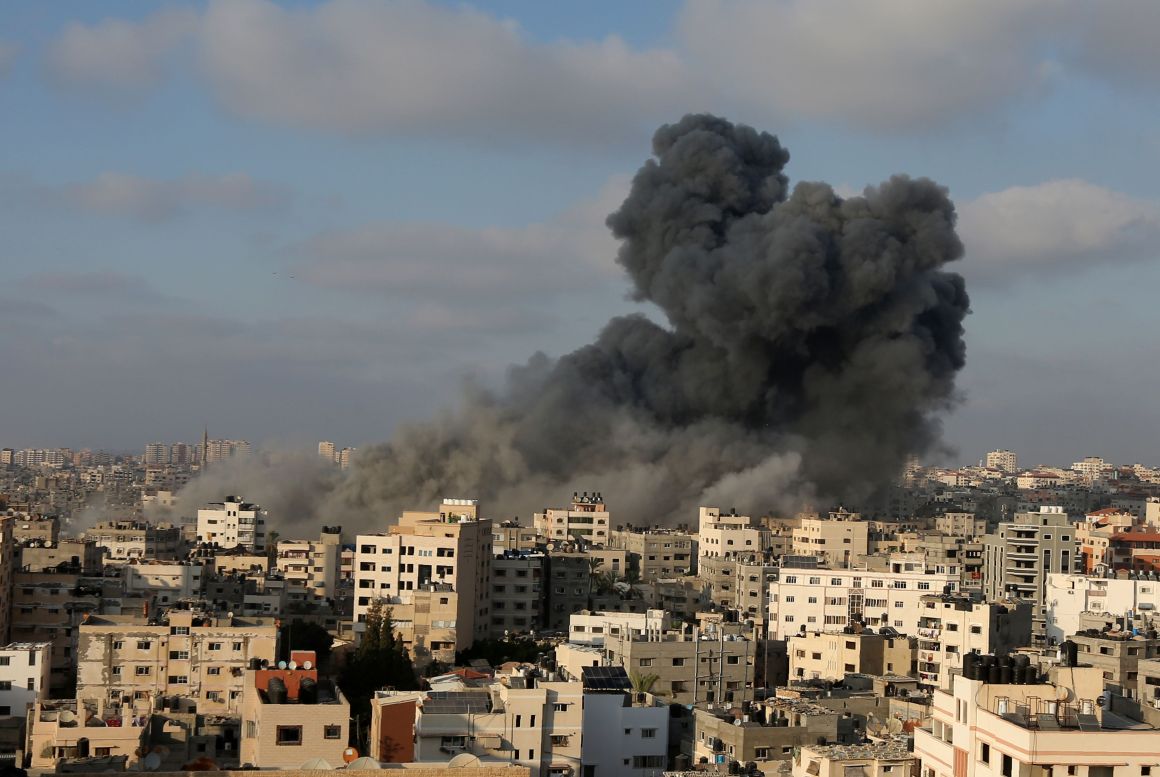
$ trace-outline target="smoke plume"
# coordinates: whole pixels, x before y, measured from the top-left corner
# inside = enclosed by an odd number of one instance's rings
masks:
[[[938,415],[954,402],[954,377],[965,361],[962,324],[969,303],[961,277],[941,269],[963,253],[948,192],[929,180],[897,176],[857,197],[842,198],[824,183],[800,183],[791,190],[783,170],[790,156],[775,137],[710,115],[690,115],[655,132],[652,157],[637,173],[626,201],[606,222],[621,244],[618,260],[628,274],[636,300],[655,304],[666,320],[661,324],[641,315],[613,318],[594,342],[554,361],[540,354],[510,371],[504,391],[471,390],[459,407],[434,420],[404,428],[390,442],[361,451],[347,477],[338,482],[321,509],[332,516],[372,517],[380,526],[405,507],[427,508],[441,496],[478,497],[490,517],[505,517],[564,503],[574,489],[603,492],[617,521],[674,523],[695,520],[698,503],[758,512],[835,501],[856,505],[896,477],[906,457],[938,445]]]

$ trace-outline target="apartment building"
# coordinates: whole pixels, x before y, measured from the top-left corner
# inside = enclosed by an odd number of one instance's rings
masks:
[[[796,555],[817,555],[824,559],[823,565],[832,568],[847,568],[855,558],[866,555],[869,551],[869,523],[863,520],[859,514],[840,509],[829,513],[825,516],[803,516],[798,527],[791,531],[791,550]]]
[[[5,643],[9,641],[12,610],[12,598],[14,567],[14,560],[16,556],[16,545],[13,532],[14,526],[14,519],[9,516],[0,516],[0,642]]]
[[[811,745],[802,747],[795,755],[791,775],[795,777],[897,777],[910,774],[914,759],[910,751],[906,736],[894,736],[883,740],[847,745]]]
[[[987,523],[986,519],[969,512],[945,512],[935,518],[935,529],[940,533],[945,535],[964,538],[969,540],[987,534]]]
[[[53,516],[28,515],[27,513],[14,516],[13,523],[13,539],[19,543],[37,542],[42,544],[47,543],[51,546],[59,541],[59,519]]]
[[[768,611],[769,584],[776,581],[779,566],[759,555],[742,555],[705,557],[696,575],[707,587],[710,600],[719,607],[738,611],[746,619],[754,619],[757,624],[762,625]]]
[[[275,560],[276,568],[287,582],[287,596],[290,601],[311,604],[336,597],[341,537],[341,526],[323,526],[318,540],[280,540],[277,544]]]
[[[13,608],[12,639],[24,643],[51,643],[49,689],[54,697],[71,695],[75,687],[77,628],[86,614],[97,611],[101,605],[103,578],[86,577],[76,572],[19,572],[14,575],[13,590]]]
[[[956,591],[959,582],[957,574],[902,570],[898,571],[872,571],[817,569],[782,569],[779,580],[769,584],[768,636],[774,639],[785,639],[794,634],[816,631],[840,631],[848,625],[861,624],[865,626],[889,627],[906,634],[914,634],[922,613],[921,598],[927,594]]]
[[[523,526],[513,520],[505,520],[493,526],[493,548],[497,554],[509,551],[533,551],[543,546],[545,539],[541,537],[535,528]]]
[[[493,535],[491,521],[480,517],[477,500],[444,499],[437,512],[406,511],[387,533],[358,535],[356,540],[354,621],[357,634],[372,603],[379,600],[391,611],[395,624],[414,660],[422,664],[433,659],[452,663],[455,652],[488,635],[491,623],[489,602]]]
[[[651,609],[641,613],[630,613],[583,610],[569,615],[568,640],[573,643],[593,645],[603,645],[608,637],[618,638],[622,636],[637,637],[668,631],[671,627],[669,612]]]
[[[349,736],[350,705],[332,681],[321,679],[310,658],[291,669],[264,669],[245,671],[240,714],[242,723],[239,756],[241,763],[267,769],[299,769],[314,759],[322,759],[331,769],[343,764]]]
[[[1000,523],[995,532],[983,537],[986,590],[988,599],[1021,598],[1033,603],[1033,643],[1043,644],[1046,636],[1045,615],[1046,592],[1048,576],[1053,573],[1073,572],[1080,560],[1074,525],[1060,506],[1043,506],[1037,512],[1017,513],[1011,522]]]
[[[879,676],[905,676],[911,674],[915,653],[912,639],[905,636],[889,636],[870,632],[854,633],[851,628],[848,633],[811,632],[790,637],[787,645],[791,678],[804,680],[817,679],[839,682],[848,674],[865,674]]]
[[[129,597],[141,597],[159,607],[171,606],[182,600],[200,599],[204,593],[208,569],[201,563],[190,561],[164,561],[145,559],[133,559],[121,567],[121,581],[123,594]]]
[[[1137,699],[1139,662],[1160,657],[1160,640],[1153,631],[1150,637],[1144,634],[1135,634],[1132,630],[1112,632],[1091,629],[1067,637],[1077,645],[1078,661],[1083,664],[1092,666],[1101,671],[1105,690],[1128,699]]]
[[[17,541],[14,567],[15,571],[35,572],[60,571],[69,570],[79,572],[100,572],[102,563],[102,550],[91,540],[65,538],[54,542],[50,541],[30,540]]]
[[[132,559],[177,559],[182,556],[183,546],[180,528],[164,523],[155,524],[139,520],[114,520],[99,523],[84,533],[84,538],[95,542],[103,551],[103,564],[122,564]]]
[[[731,771],[751,761],[765,774],[776,773],[780,763],[788,763],[796,750],[805,745],[824,743],[852,743],[861,740],[862,730],[855,726],[855,719],[842,713],[808,701],[778,698],[750,705],[746,708],[707,709],[697,708],[693,711],[694,727],[691,741],[682,745],[682,751],[690,756],[693,763],[714,764],[719,771]]]
[[[241,496],[228,496],[221,502],[211,503],[197,511],[196,535],[198,543],[211,543],[223,548],[243,548],[252,552],[265,550],[266,540],[266,513],[259,505],[246,502]]]
[[[1103,577],[1064,573],[1048,574],[1045,598],[1045,634],[1049,642],[1053,639],[1055,644],[1087,627],[1085,622],[1095,618],[1110,620],[1123,617],[1130,612],[1135,620],[1139,620],[1141,626],[1147,628],[1160,612],[1160,580],[1153,576],[1133,577]]]
[[[727,634],[721,629],[713,628],[693,632],[653,630],[638,634],[622,628],[617,634],[607,633],[602,643],[609,665],[623,667],[628,674],[653,675],[657,678],[650,690],[655,695],[677,704],[711,703],[728,704],[751,698],[758,649],[755,642],[741,635]]]
[[[1029,602],[1018,600],[984,602],[961,595],[949,596],[934,595],[921,597],[922,614],[918,624],[917,676],[924,683],[947,689],[953,676],[962,673],[963,656],[972,652],[983,654],[1005,654],[1031,643],[1033,606]]]
[[[116,701],[137,710],[151,710],[156,696],[177,697],[195,704],[199,713],[226,714],[239,712],[246,668],[255,659],[271,662],[276,658],[277,628],[273,619],[222,618],[188,610],[169,610],[158,623],[131,616],[91,616],[79,626],[77,669],[77,698],[90,705]]]
[[[697,554],[697,536],[683,530],[649,529],[629,527],[618,527],[610,532],[609,546],[625,550],[628,554],[628,575],[638,581],[647,582],[692,574],[695,570]]]
[[[1148,775],[1156,766],[1160,743],[1160,731],[1138,725],[1098,704],[1104,691],[1101,671],[1091,667],[1060,667],[1052,670],[1048,682],[1029,684],[994,683],[956,675],[949,690],[935,690],[931,725],[915,730],[914,753],[922,777],[1016,777],[1078,775],[1110,777]]]
[[[33,643],[10,643],[0,648],[0,717],[7,716],[24,717],[29,708],[48,697],[50,684],[51,644],[46,642]]]
[[[537,533],[547,541],[558,541],[578,539],[590,543],[603,545],[608,543],[610,532],[610,518],[601,493],[594,492],[573,493],[571,505],[566,509],[547,508],[544,512],[534,514],[533,525]]]
[[[1018,472],[1018,460],[1016,454],[1009,450],[999,450],[991,451],[986,454],[985,465],[988,469],[996,469],[1009,474],[1013,474]]]
[[[764,555],[770,548],[773,533],[770,528],[752,517],[737,515],[735,510],[723,515],[720,509],[715,507],[700,507],[699,512],[697,543],[698,566],[706,557],[717,557],[743,554],[748,555],[759,554]]]
[[[557,551],[549,552],[547,560],[547,574],[546,627],[552,631],[567,631],[571,614],[588,608],[593,590],[593,579],[594,569],[592,557],[585,553]]]
[[[546,610],[546,592],[544,588],[547,557],[543,553],[521,552],[512,550],[496,555],[491,561],[491,596],[490,634],[494,639],[544,628]]]

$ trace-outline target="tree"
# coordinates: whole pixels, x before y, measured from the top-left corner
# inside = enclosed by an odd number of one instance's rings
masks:
[[[280,658],[287,661],[292,650],[305,650],[314,651],[316,655],[316,662],[320,667],[328,660],[334,639],[332,635],[323,627],[317,623],[305,621],[301,619],[295,619],[289,623],[283,624],[279,633]]]
[[[649,693],[660,677],[655,674],[643,674],[637,670],[633,670],[629,676],[630,683],[633,691],[639,693]]]
[[[382,601],[375,601],[369,607],[366,620],[366,629],[357,651],[347,662],[339,682],[340,687],[351,705],[352,713],[361,719],[369,722],[369,712],[370,700],[376,691],[389,687],[401,690],[413,690],[419,688],[413,665],[400,638],[395,630],[390,610],[383,607]]]

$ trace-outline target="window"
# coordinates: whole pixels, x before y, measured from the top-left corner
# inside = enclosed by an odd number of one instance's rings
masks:
[[[147,640],[141,640],[137,642],[137,650],[146,650],[150,649],[151,645],[151,641]]]
[[[653,664],[653,658],[643,658],[639,660],[639,666],[644,667],[651,667]]]
[[[168,684],[188,684],[188,676],[168,676]]]
[[[12,681],[0,681],[0,691],[8,691],[12,690]]]
[[[638,756],[632,757],[632,767],[635,769],[659,769],[664,768],[665,762],[665,756],[657,755]]]
[[[641,738],[656,738],[657,729],[655,728],[641,728]]]
[[[681,667],[685,666],[685,658],[681,657],[677,658],[672,658],[672,665],[675,667]]]
[[[1013,761],[1011,756],[1004,754],[1002,757],[1001,774],[1005,777],[1013,777]]]
[[[150,675],[152,667],[148,666],[136,666],[135,669],[135,674],[138,676],[143,676]]]
[[[10,656],[0,656],[0,666],[10,666]]]
[[[342,728],[340,725],[325,725],[323,735],[325,739],[341,739]]]
[[[987,743],[982,743],[980,746],[979,760],[985,763],[990,763],[990,745]]]
[[[116,677],[121,675],[122,666],[112,666],[112,675]]]
[[[233,642],[232,647],[234,651],[241,651],[243,647],[243,642]]]
[[[285,745],[292,746],[301,745],[302,741],[302,726],[276,726],[276,741],[277,745]]]
[[[172,626],[170,631],[172,635],[181,635],[184,636],[190,634],[189,627],[183,626],[177,626],[173,627]]]
[[[207,675],[221,675],[221,666],[212,666],[207,668]]]
[[[556,712],[567,712],[569,704],[564,703],[555,703],[553,706],[553,710]]]
[[[218,651],[222,649],[222,642],[209,642],[208,645],[208,651]]]
[[[189,651],[181,650],[174,650],[169,652],[169,656],[170,660],[189,660]]]

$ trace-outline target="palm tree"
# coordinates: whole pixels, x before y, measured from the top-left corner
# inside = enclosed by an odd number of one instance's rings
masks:
[[[637,693],[649,693],[660,677],[655,674],[644,674],[634,669],[629,675],[630,682],[632,690]]]

